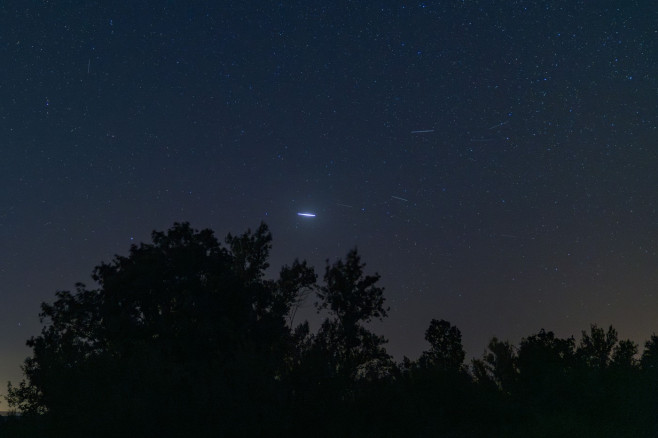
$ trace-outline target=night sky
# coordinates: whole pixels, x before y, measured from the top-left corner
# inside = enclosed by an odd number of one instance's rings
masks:
[[[592,323],[618,328],[621,337],[643,343],[658,327],[658,29],[654,0],[592,1],[453,0],[404,2],[386,1],[41,1],[4,1],[0,7],[0,376],[0,395],[7,380],[20,381],[20,365],[29,352],[24,341],[39,332],[39,305],[80,280],[92,288],[91,269],[116,254],[127,254],[130,244],[150,241],[151,230],[167,230],[176,221],[189,221],[195,229],[212,228],[220,239],[266,222],[273,233],[272,275],[296,257],[308,260],[322,276],[326,259],[335,260],[357,245],[369,273],[380,272],[391,316],[371,328],[389,338],[388,350],[399,361],[404,354],[414,359],[428,346],[422,338],[431,318],[446,319],[460,328],[468,355],[479,357],[492,335],[515,343],[543,327],[561,336],[578,335]],[[315,319],[310,297],[302,317]]]

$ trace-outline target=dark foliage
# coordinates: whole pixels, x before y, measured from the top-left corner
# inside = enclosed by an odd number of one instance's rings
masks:
[[[457,327],[453,326],[447,321],[433,319],[425,333],[425,340],[429,342],[431,347],[429,351],[425,351],[422,355],[419,361],[421,366],[425,368],[435,368],[444,371],[448,371],[457,372],[461,371],[464,365],[465,352],[462,345],[461,337],[461,333]]]
[[[0,437],[208,437],[212,436],[441,437],[658,437],[658,335],[651,336],[638,360],[638,346],[630,340],[619,340],[616,329],[591,326],[577,343],[573,337],[562,339],[543,329],[514,345],[492,337],[483,356],[466,365],[460,330],[447,321],[432,319],[424,336],[430,347],[417,359],[395,364],[384,348],[386,340],[368,329],[368,322],[388,316],[378,274],[368,275],[356,249],[326,268],[322,284],[305,261],[283,267],[275,280],[265,279],[272,237],[265,225],[236,237],[229,234],[222,246],[210,230],[195,231],[186,222],[152,235],[152,243],[131,247],[129,255],[98,266],[93,275],[97,290],[78,283],[75,292],[59,291],[53,304],[42,304],[43,331],[26,342],[33,352],[23,365],[25,380],[9,387],[7,401],[23,415],[0,419]],[[327,317],[314,334],[306,321],[293,327],[296,309],[313,290],[319,297],[315,307]]]
[[[153,232],[153,244],[132,246],[128,257],[116,256],[112,263],[98,265],[93,276],[100,289],[89,290],[79,283],[76,293],[58,292],[56,302],[42,305],[41,319],[46,324],[40,336],[27,341],[34,353],[24,364],[25,382],[9,389],[9,403],[29,415],[46,413],[52,436],[174,436],[187,433],[261,434],[285,418],[285,381],[290,367],[288,361],[296,346],[286,320],[301,291],[315,284],[315,273],[303,263],[296,262],[290,267],[284,267],[277,281],[263,280],[272,237],[264,224],[255,231],[226,238],[227,247],[221,246],[210,230],[195,231],[187,224],[176,224],[167,233]]]

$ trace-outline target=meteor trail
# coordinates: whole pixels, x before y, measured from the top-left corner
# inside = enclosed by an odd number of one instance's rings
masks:
[[[411,134],[431,133],[434,132],[434,129],[428,129],[424,130],[415,130],[411,131]]]
[[[391,198],[393,198],[401,201],[408,202],[408,199],[407,199],[400,197],[391,195]]]
[[[309,217],[316,217],[316,215],[312,213],[306,213],[301,212],[297,213],[298,216]]]
[[[510,122],[508,121],[504,121],[502,122],[501,122],[488,128],[490,130],[494,129],[498,127],[500,127]]]

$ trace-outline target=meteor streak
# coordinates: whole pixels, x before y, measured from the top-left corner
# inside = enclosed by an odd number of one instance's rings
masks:
[[[316,217],[316,215],[312,213],[298,212],[300,213],[297,213],[298,216],[309,217]]]
[[[407,201],[409,200],[401,197],[391,195],[391,199],[392,198],[405,202],[409,202]]]

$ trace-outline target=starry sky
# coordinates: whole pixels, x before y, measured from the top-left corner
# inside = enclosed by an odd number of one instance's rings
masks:
[[[389,338],[388,351],[400,360],[403,354],[415,359],[427,346],[422,337],[432,318],[446,319],[460,328],[468,355],[479,356],[492,336],[516,342],[544,327],[561,336],[577,335],[591,323],[616,326],[621,335],[643,343],[658,327],[658,32],[654,1],[517,0],[371,1],[97,1],[4,1],[0,7],[0,238],[0,382],[19,381],[21,361],[29,354],[24,341],[39,332],[39,305],[80,280],[92,287],[92,267],[128,251],[130,244],[150,241],[150,231],[167,229],[176,221],[188,221],[196,228],[212,228],[220,238],[266,222],[273,233],[272,274],[296,257],[310,261],[322,275],[326,258],[333,261],[357,245],[369,272],[379,272],[391,310],[387,319],[371,328]],[[310,298],[301,317],[315,319]]]

